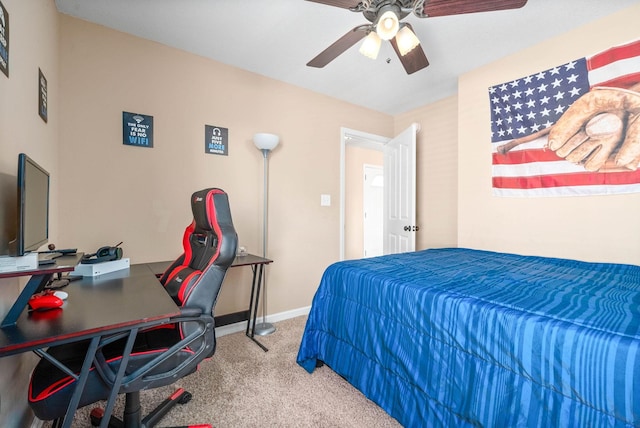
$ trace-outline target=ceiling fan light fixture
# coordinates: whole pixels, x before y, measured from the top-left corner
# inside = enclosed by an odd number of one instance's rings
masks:
[[[387,10],[380,16],[376,25],[376,32],[379,37],[384,40],[391,40],[397,33],[399,29],[399,22],[397,14],[392,10]]]
[[[361,54],[371,59],[376,59],[378,55],[381,45],[381,40],[375,32],[371,31],[364,39],[359,50]]]
[[[398,32],[395,38],[398,49],[401,55],[404,56],[421,44],[415,33],[405,24]]]

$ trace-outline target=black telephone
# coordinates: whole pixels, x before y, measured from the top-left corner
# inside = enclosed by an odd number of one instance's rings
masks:
[[[122,248],[119,246],[124,242],[121,242],[114,246],[104,246],[99,248],[95,253],[91,254],[86,254],[82,257],[81,264],[95,264],[110,261],[118,260],[122,258],[123,252]]]

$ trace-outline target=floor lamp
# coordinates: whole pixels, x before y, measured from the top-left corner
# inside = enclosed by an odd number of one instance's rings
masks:
[[[267,219],[268,209],[268,154],[279,144],[279,136],[267,133],[258,133],[253,136],[253,141],[256,147],[262,151],[264,160],[264,177],[263,181],[264,185],[263,198],[263,257],[267,259],[267,239],[268,223]],[[268,335],[276,331],[275,325],[266,322],[266,308],[267,286],[267,278],[265,273],[263,279],[262,322],[255,326],[254,333],[261,336]]]

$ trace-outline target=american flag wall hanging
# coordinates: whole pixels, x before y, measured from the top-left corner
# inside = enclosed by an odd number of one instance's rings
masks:
[[[501,196],[571,196],[612,194],[640,192],[640,53],[640,39],[627,44],[611,48],[592,56],[575,60],[550,69],[490,87],[492,162],[492,180],[493,194]]]

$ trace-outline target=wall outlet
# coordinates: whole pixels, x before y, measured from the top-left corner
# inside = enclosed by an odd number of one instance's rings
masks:
[[[321,206],[331,206],[331,195],[327,194],[321,194],[321,200],[320,202]]]

